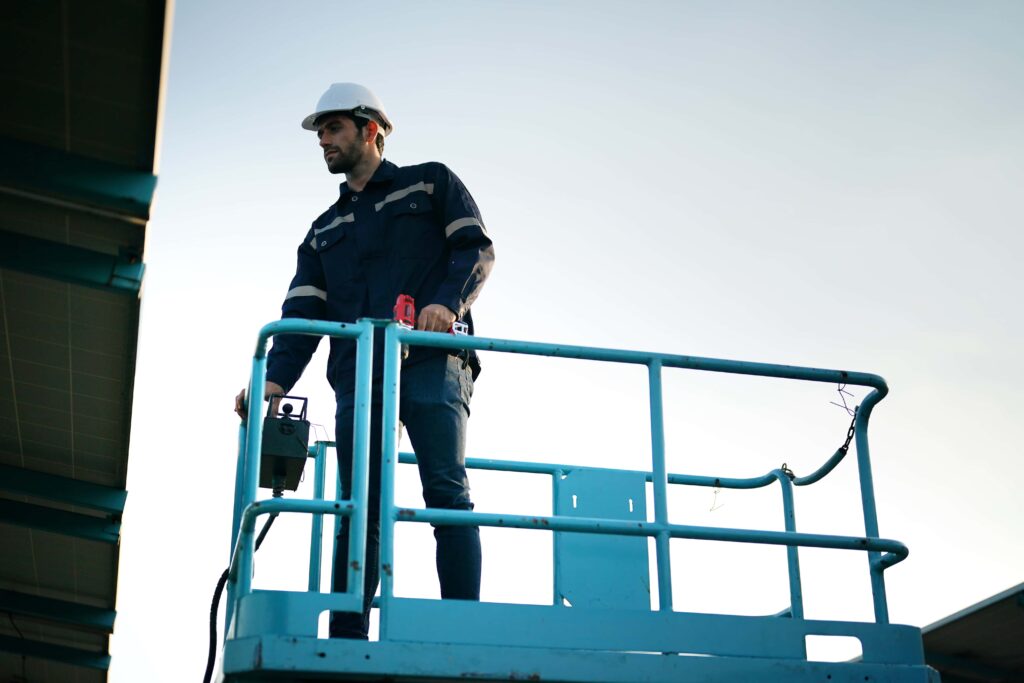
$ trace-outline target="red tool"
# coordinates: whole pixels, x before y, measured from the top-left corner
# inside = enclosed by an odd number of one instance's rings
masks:
[[[400,325],[408,329],[415,329],[416,325],[416,317],[415,302],[412,296],[405,294],[399,294],[393,309],[393,319]],[[461,321],[455,320],[446,332],[455,335],[468,335],[468,325]],[[407,344],[402,344],[402,359],[405,360],[409,354],[409,349]]]
[[[415,329],[416,319],[415,302],[412,296],[404,294],[399,294],[396,301],[393,311],[394,315],[394,320],[404,327],[411,329]]]
[[[397,298],[393,311],[394,319],[399,325],[408,329],[415,329],[416,319],[415,302],[413,297],[405,294],[399,294]],[[407,359],[409,355],[409,348],[408,344],[402,344],[401,349],[401,357],[403,361]]]

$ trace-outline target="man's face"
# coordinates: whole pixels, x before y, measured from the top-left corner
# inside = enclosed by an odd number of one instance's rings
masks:
[[[318,124],[317,132],[319,140],[319,144],[323,150],[324,158],[330,172],[334,174],[350,172],[362,158],[366,150],[366,145],[360,131],[351,119],[343,115],[327,115]]]

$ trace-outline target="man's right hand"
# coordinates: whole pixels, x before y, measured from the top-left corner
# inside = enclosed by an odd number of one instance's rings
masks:
[[[246,395],[246,390],[244,387],[235,399],[235,411],[244,422],[247,418]],[[279,385],[273,382],[268,381],[265,383],[264,400],[275,394],[280,395],[284,394],[283,388]],[[275,399],[273,403],[271,413],[276,414],[280,399]]]

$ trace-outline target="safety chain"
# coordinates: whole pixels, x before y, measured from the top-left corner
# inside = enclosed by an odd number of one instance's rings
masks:
[[[839,449],[844,455],[848,452],[850,444],[855,436],[856,417],[859,410],[859,406],[856,406],[853,410],[853,418],[851,421],[844,444]],[[792,470],[789,468],[785,462],[780,467],[781,472],[791,480],[795,480],[796,476]]]
[[[855,428],[857,416],[859,409],[859,405],[853,409],[853,415],[844,444],[839,449],[844,455],[848,452],[850,444],[855,434]]]

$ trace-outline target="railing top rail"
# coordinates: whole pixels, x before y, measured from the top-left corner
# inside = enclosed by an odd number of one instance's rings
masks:
[[[656,362],[663,366],[723,373],[772,377],[871,387],[884,396],[888,391],[885,380],[879,375],[868,373],[711,358],[694,356],[567,345],[432,333],[398,328],[397,340],[404,343],[455,350],[469,349],[533,355],[647,365]]]
[[[399,327],[396,331],[399,342],[429,347],[456,350],[470,349],[543,356],[647,365],[658,363],[663,366],[722,373],[771,377],[871,387],[879,391],[879,399],[889,392],[885,379],[876,374],[841,370],[816,368],[663,353],[544,343],[417,331]],[[266,342],[270,337],[280,334],[296,334],[321,335],[355,339],[367,323],[378,327],[390,322],[385,320],[363,319],[355,323],[345,323],[296,319],[284,319],[267,324],[260,331],[254,357],[260,359],[266,356]]]

